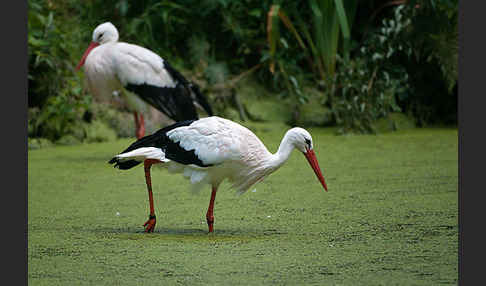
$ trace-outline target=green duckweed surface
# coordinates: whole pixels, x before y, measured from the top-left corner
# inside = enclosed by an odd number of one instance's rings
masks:
[[[148,218],[148,200],[142,165],[124,172],[113,168],[106,161],[134,141],[126,139],[113,142],[73,146],[52,147],[28,151],[28,285],[326,285],[458,285],[458,129],[415,129],[380,135],[352,136],[335,136],[327,129],[311,128],[315,150],[329,189],[325,193],[302,154],[295,150],[284,167],[239,197],[224,184],[218,193],[215,206],[215,232],[208,235],[205,219],[210,193],[209,187],[197,194],[191,193],[189,182],[179,175],[172,175],[162,169],[152,171],[157,224],[154,233],[144,234],[142,225]],[[252,127],[271,152],[275,152],[286,129],[283,125],[256,125]]]

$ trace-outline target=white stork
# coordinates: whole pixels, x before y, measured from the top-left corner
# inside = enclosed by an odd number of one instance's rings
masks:
[[[146,232],[153,232],[156,222],[153,202],[150,169],[152,164],[161,163],[171,172],[181,173],[188,178],[197,190],[207,184],[213,186],[209,205],[206,215],[209,232],[213,231],[214,216],[213,212],[215,196],[219,185],[224,179],[228,179],[232,184],[232,188],[241,193],[247,191],[250,187],[275,171],[286,162],[294,148],[302,152],[307,159],[325,190],[328,191],[313,149],[313,143],[311,135],[304,129],[296,127],[288,130],[282,140],[278,150],[275,154],[270,153],[257,136],[248,129],[236,123],[229,120],[214,116],[195,120],[182,121],[166,127],[152,134],[139,139],[122,152],[111,159],[109,163],[122,170],[129,169],[143,162],[149,199],[150,211],[149,220],[144,224]]]
[[[137,138],[143,137],[145,132],[144,121],[142,113],[148,108],[145,102],[151,105],[175,121],[190,120],[198,119],[195,105],[200,105],[211,117],[212,111],[206,98],[199,90],[198,86],[189,82],[165,60],[153,52],[143,47],[118,41],[119,35],[115,26],[110,21],[100,25],[93,31],[91,43],[85,52],[76,68],[77,71],[83,65],[89,88],[94,95],[103,100],[109,100],[114,91],[120,91],[125,100],[126,107],[133,112],[137,129],[136,134]]]

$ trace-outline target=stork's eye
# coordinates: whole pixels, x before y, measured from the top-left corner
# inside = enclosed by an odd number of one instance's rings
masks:
[[[305,141],[309,148],[310,150],[311,146],[311,140],[306,138]]]
[[[103,37],[103,33],[101,33],[98,38],[99,39],[101,39]]]

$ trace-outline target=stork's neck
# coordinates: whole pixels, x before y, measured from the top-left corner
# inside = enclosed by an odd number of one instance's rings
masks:
[[[272,155],[272,159],[270,165],[276,169],[277,169],[288,160],[289,157],[294,148],[295,148],[290,136],[289,137],[289,133],[286,133],[280,144],[280,145],[276,153]]]

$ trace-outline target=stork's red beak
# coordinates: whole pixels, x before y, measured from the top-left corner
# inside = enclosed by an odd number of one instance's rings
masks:
[[[307,149],[306,151],[308,152],[304,153],[305,156],[315,173],[325,190],[326,192],[327,190],[327,186],[324,179],[314,152],[312,149]]]
[[[77,71],[83,66],[88,55],[91,51],[91,50],[99,45],[99,43],[95,42],[91,42],[91,43],[86,50],[83,55],[78,65],[77,65],[75,70]]]

